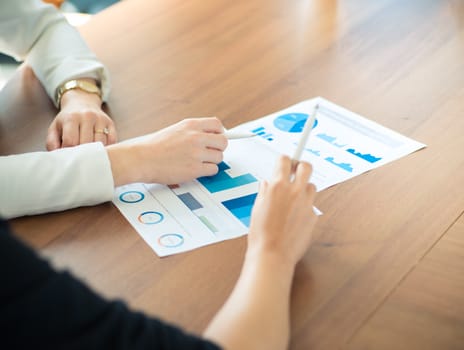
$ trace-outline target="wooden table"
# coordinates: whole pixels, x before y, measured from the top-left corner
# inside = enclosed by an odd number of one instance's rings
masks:
[[[464,341],[464,5],[460,1],[411,0],[343,1],[327,0],[214,0],[125,1],[95,16],[81,31],[89,44],[112,72],[113,90],[108,109],[117,124],[121,140],[155,130],[187,117],[217,115],[229,128],[315,96],[321,96],[428,145],[425,149],[319,193],[316,204],[324,213],[314,233],[314,243],[297,269],[291,301],[292,349],[463,349]],[[200,333],[229,294],[239,273],[247,239],[243,237],[160,260],[110,202],[94,207],[14,220],[13,224],[20,236],[38,248],[58,266],[69,268],[106,296],[126,299],[133,307],[173,322]],[[41,89],[28,72],[23,70],[7,85],[0,98],[0,153],[4,154],[44,149],[46,129],[55,112]]]

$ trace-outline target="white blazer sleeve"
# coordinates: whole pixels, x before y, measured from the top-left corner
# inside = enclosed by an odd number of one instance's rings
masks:
[[[0,0],[0,51],[14,57],[18,60],[26,60],[44,86],[49,96],[55,101],[55,91],[62,83],[74,78],[85,77],[94,78],[101,83],[103,98],[106,102],[110,87],[108,71],[87,46],[76,29],[69,24],[61,13],[52,6],[44,3],[40,0]]]
[[[71,148],[65,148],[49,152],[37,152],[0,157],[0,217],[7,219],[15,217],[63,210],[81,206],[95,205],[112,199],[114,191],[114,185],[109,158],[103,145],[99,142],[81,145]]]

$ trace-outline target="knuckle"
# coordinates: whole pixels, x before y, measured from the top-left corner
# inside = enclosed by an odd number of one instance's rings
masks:
[[[300,163],[303,168],[308,171],[312,171],[312,165],[308,162],[304,161]]]
[[[289,156],[284,154],[280,155],[278,160],[281,164],[285,164],[286,163],[291,162],[291,160]]]
[[[311,163],[307,163],[307,172],[308,170],[309,174],[312,174],[313,172],[313,165]]]
[[[214,125],[216,129],[217,127],[218,129],[222,128],[222,123],[218,117],[214,116],[209,118]]]
[[[207,172],[206,170],[207,176],[217,175],[216,174],[218,173],[219,169],[217,165],[215,164],[210,164],[207,168]]]
[[[105,119],[102,115],[98,114],[97,114],[92,110],[85,110],[84,112],[83,110],[82,116],[83,118],[97,120],[105,120]]]
[[[223,156],[222,152],[218,151],[213,151],[211,159],[212,163],[217,164],[221,163],[223,160]]]
[[[180,122],[182,123],[184,127],[191,128],[195,127],[197,123],[196,119],[192,118],[187,118]]]
[[[82,115],[86,113],[84,111],[82,114],[73,112],[71,113],[70,113],[63,115],[63,124],[67,124],[69,123],[74,124],[79,123],[82,117]]]
[[[310,173],[312,171],[312,167],[311,164],[305,161],[300,161],[297,166],[297,169],[299,169],[299,172],[304,173]]]
[[[68,134],[64,133],[61,137],[62,138],[62,142],[63,146],[73,146],[77,144],[75,139]]]
[[[227,138],[224,136],[223,135],[222,140],[221,151],[223,151],[227,148],[229,143]]]
[[[63,136],[62,141],[63,146],[73,146],[74,144],[73,140],[69,137],[65,136]]]

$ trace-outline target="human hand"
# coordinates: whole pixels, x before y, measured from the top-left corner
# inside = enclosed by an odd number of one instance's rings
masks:
[[[63,94],[61,101],[61,109],[49,127],[46,142],[46,146],[48,151],[64,147],[68,147],[91,142],[100,141],[105,145],[114,144],[117,140],[117,133],[113,121],[101,108],[101,100],[98,95],[75,89],[70,90]],[[108,130],[107,134],[103,131]]]
[[[218,172],[218,164],[223,160],[223,152],[227,146],[227,140],[224,134],[224,129],[220,121],[216,118],[198,118],[186,119],[173,125],[130,142],[124,142],[107,147],[112,169],[115,186],[136,182],[168,184],[175,184],[189,181],[202,176],[211,176]]]
[[[298,163],[294,172],[292,168],[292,161],[288,156],[283,156],[279,159],[273,179],[268,182],[264,180],[260,185],[260,189],[252,213],[250,229],[248,237],[248,253],[255,254],[268,253],[280,255],[283,263],[287,262],[293,266],[303,257],[310,244],[312,233],[317,217],[313,210],[313,204],[316,190],[314,184],[308,183],[312,170],[311,164],[304,162]]]

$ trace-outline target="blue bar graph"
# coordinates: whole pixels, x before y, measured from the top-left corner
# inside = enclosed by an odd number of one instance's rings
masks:
[[[222,202],[223,205],[238,219],[246,226],[249,227],[250,223],[251,214],[252,208],[257,197],[257,193],[245,196],[236,198]]]
[[[269,141],[273,141],[274,140],[274,136],[270,133],[267,132],[264,127],[259,127],[250,131]]]
[[[342,163],[344,162],[338,163],[334,161],[334,157],[326,157],[325,160],[342,169],[348,172],[353,172],[353,169],[351,164],[349,163]]]
[[[346,151],[354,155],[371,163],[374,163],[382,159],[381,157],[377,157],[370,154],[363,154],[359,152],[352,148],[348,149]]]
[[[248,173],[234,177],[232,177],[225,171],[231,168],[225,163],[221,162],[218,166],[219,166],[219,170],[217,174],[213,176],[206,177],[202,177],[197,179],[210,193],[214,193],[229,189],[230,189],[245,185],[250,183],[257,182],[257,179],[252,175]]]
[[[336,142],[337,138],[338,137],[328,135],[323,133],[318,133],[320,134],[315,135],[319,138],[339,148],[345,147],[347,145],[345,144]]]
[[[195,199],[191,193],[187,192],[188,193],[180,194],[179,193],[178,198],[192,211],[202,208],[204,207]]]

